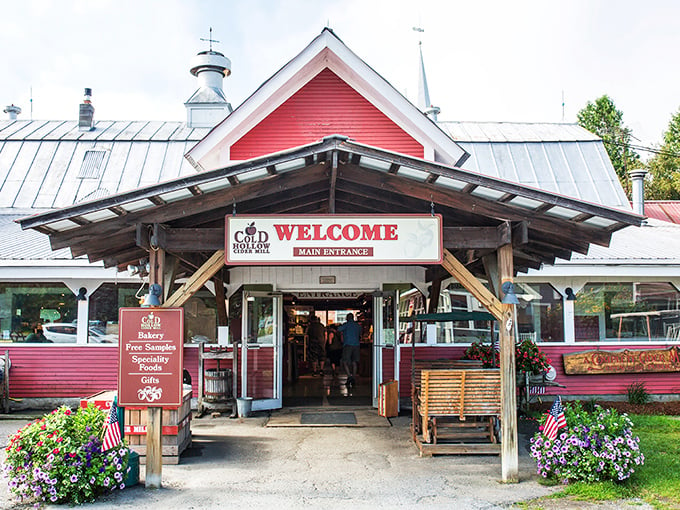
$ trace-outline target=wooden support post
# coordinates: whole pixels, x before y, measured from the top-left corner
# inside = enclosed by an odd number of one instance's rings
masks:
[[[223,279],[219,277],[214,278],[216,304],[217,320],[218,326],[228,326],[228,314],[226,308],[226,298]]]
[[[146,461],[145,488],[159,489],[162,485],[162,407],[147,406],[146,453]],[[149,252],[149,261],[150,265],[149,278],[149,286],[155,283],[162,285],[165,283],[165,250],[152,247]],[[161,301],[164,296],[160,296]]]
[[[442,278],[437,278],[432,281],[430,292],[428,309],[428,313],[436,313],[438,307],[441,288]]]
[[[499,325],[500,355],[501,385],[501,455],[502,481],[508,483],[515,483],[519,481],[518,449],[517,411],[515,357],[514,312],[514,305],[508,304],[501,304],[503,317]],[[502,283],[508,281],[512,282],[514,271],[512,245],[508,244],[498,248],[498,271],[500,279],[498,288],[502,287]]]
[[[157,489],[161,488],[162,480],[162,407],[154,407],[148,406],[147,411],[146,454],[146,467],[145,488]]]

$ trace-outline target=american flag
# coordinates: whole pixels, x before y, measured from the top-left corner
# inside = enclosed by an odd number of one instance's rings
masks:
[[[114,397],[108,418],[105,426],[105,430],[102,447],[102,453],[118,445],[122,441],[119,423],[118,421],[117,404],[117,399]]]
[[[553,440],[557,437],[558,430],[567,426],[567,425],[561,402],[561,397],[558,395],[549,411],[543,427],[543,432],[548,439]]]

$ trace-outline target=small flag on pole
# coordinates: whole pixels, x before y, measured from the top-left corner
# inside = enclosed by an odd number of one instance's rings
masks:
[[[102,447],[102,453],[116,446],[122,441],[119,423],[118,421],[117,404],[117,398],[114,397],[108,418],[105,424],[105,430]]]
[[[548,439],[553,440],[557,437],[558,430],[567,426],[567,425],[561,402],[561,397],[558,395],[549,411],[543,427],[543,432]]]

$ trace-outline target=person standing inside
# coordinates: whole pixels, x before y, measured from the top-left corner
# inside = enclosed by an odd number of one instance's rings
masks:
[[[359,323],[355,321],[353,313],[349,313],[346,318],[346,322],[337,329],[343,335],[343,348],[342,359],[343,365],[347,374],[347,385],[353,385],[358,371],[360,351],[361,327]]]
[[[42,326],[39,322],[33,325],[33,332],[29,334],[25,341],[25,342],[30,343],[51,343],[51,341],[46,338],[43,332]]]
[[[332,368],[333,376],[337,375],[336,370],[341,366],[343,343],[342,345],[341,335],[337,329],[337,325],[332,324],[326,327],[327,333],[327,354]]]
[[[321,323],[319,317],[313,315],[310,320],[307,330],[309,354],[308,355],[312,365],[313,375],[323,375],[326,356],[325,347],[326,338],[325,337],[326,329]]]

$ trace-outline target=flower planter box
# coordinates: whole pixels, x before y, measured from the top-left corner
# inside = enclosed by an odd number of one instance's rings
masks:
[[[182,403],[181,407],[163,407],[162,420],[162,448],[163,464],[178,464],[180,456],[191,444],[191,432],[190,428],[191,414],[191,398],[192,390],[184,390]],[[139,454],[139,464],[145,464],[146,458],[146,439],[147,407],[124,407],[124,435],[131,450]],[[103,391],[81,400],[80,405],[84,408],[90,403],[104,410],[110,409],[116,390]]]

